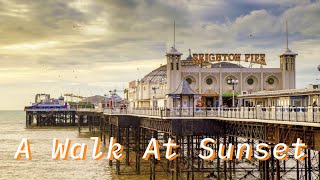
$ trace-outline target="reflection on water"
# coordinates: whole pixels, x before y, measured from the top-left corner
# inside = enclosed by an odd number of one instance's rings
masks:
[[[25,129],[25,111],[0,111],[0,179],[116,179],[114,180],[131,179],[136,180],[149,179],[149,175],[122,175],[118,176],[113,173],[116,171],[111,169],[106,158],[96,161],[91,158],[94,140],[90,140],[90,136],[87,134],[78,134],[77,128],[69,129],[50,128],[48,129]],[[88,145],[86,160],[82,161],[78,161],[70,159],[66,160],[58,160],[56,161],[51,159],[52,147],[52,142],[53,138],[58,138],[59,142],[63,141],[67,138],[71,139],[73,143],[84,143]],[[26,160],[24,154],[19,161],[15,160],[14,157],[16,151],[23,137],[30,139],[30,141],[32,160],[30,161]],[[107,152],[107,148],[101,147],[102,151],[105,155]],[[167,179],[167,177],[158,176],[157,179]]]
[[[119,178],[112,173],[107,160],[103,159],[98,161],[92,159],[91,157],[93,141],[89,136],[83,135],[79,136],[77,130],[64,129],[25,129],[24,119],[25,115],[23,111],[0,111],[0,179],[121,179],[126,177],[121,177]],[[53,138],[57,138],[62,141],[69,137],[73,142],[86,143],[88,146],[87,156],[85,161],[78,161],[70,159],[65,161],[61,160],[56,161],[51,159],[52,143]],[[26,160],[24,156],[18,161],[13,158],[22,138],[24,137],[29,138],[31,144],[32,160],[30,161]],[[136,176],[130,176],[130,179],[139,178]]]

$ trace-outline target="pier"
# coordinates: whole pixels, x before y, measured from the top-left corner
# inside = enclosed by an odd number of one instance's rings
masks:
[[[63,108],[65,109],[26,109],[26,127],[37,126],[39,127],[44,126],[75,126],[79,123],[78,122],[76,118],[76,110]]]
[[[106,143],[106,136],[115,137],[118,143],[123,144],[126,157],[123,161],[110,161],[109,166],[115,166],[116,174],[149,174],[151,179],[157,179],[157,175],[161,174],[170,179],[257,179],[319,179],[320,155],[320,107],[308,107],[304,108],[290,107],[244,107],[240,108],[204,108],[192,109],[188,108],[164,109],[159,108],[153,109],[78,109],[78,118],[89,119],[89,131],[95,134],[99,133],[103,143]],[[299,138],[309,146],[304,152],[309,156],[302,161],[294,160],[293,155],[293,149],[289,150],[289,159],[282,161],[278,160],[272,156],[267,161],[249,160],[237,160],[234,152],[232,160],[226,161],[216,158],[211,161],[206,161],[198,157],[199,153],[203,154],[204,150],[200,148],[200,141],[205,138],[213,138],[219,142],[215,145],[210,146],[218,153],[219,144],[233,144],[248,143],[252,145],[263,142],[271,146],[270,153],[276,143],[283,143],[290,145]],[[152,156],[149,161],[142,160],[142,156],[151,138],[158,138],[160,147],[170,138],[180,146],[175,152],[181,155],[173,161],[169,161],[164,157],[165,149],[160,148],[161,160],[157,160]],[[79,131],[81,134],[81,128],[79,124]],[[253,155],[258,152],[253,151]]]

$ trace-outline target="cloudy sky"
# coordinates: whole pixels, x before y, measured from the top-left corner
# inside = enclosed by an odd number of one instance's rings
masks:
[[[165,63],[165,54],[173,43],[173,20],[176,20],[176,48],[187,57],[189,47],[193,52],[250,53],[265,53],[268,67],[279,67],[279,54],[285,50],[285,20],[289,22],[289,46],[291,50],[299,54],[297,58],[297,88],[305,88],[307,84],[316,82],[316,77],[320,78],[320,74],[315,68],[320,62],[320,1],[316,0],[240,0],[179,0],[175,1],[169,0],[80,0],[71,1],[59,0],[55,1],[29,0],[0,0],[0,97],[2,101],[0,109],[21,109],[32,101],[36,93],[49,93],[53,96],[58,96],[62,93],[75,93],[85,96],[97,94],[105,94],[111,89],[122,89],[127,86],[127,82],[140,78],[149,71]]]

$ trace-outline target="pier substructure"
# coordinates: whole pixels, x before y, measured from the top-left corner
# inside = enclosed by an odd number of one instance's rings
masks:
[[[101,138],[106,142],[106,138],[102,138],[107,134],[111,137],[115,137],[118,143],[124,146],[125,159],[121,161],[113,160],[109,162],[110,166],[115,167],[116,174],[149,174],[149,179],[189,179],[263,179],[267,180],[284,179],[301,179],[308,180],[319,179],[320,175],[319,171],[320,129],[316,127],[287,125],[256,122],[229,121],[216,119],[179,119],[175,118],[169,119],[165,119],[149,117],[140,117],[128,115],[104,115],[99,117]],[[288,154],[288,159],[281,161],[277,160],[272,153],[275,145],[279,143],[284,143],[290,146],[296,141],[298,137],[309,146],[304,152],[309,156],[302,161],[298,161],[293,157],[294,150],[291,146]],[[200,143],[205,138],[211,138],[215,140],[216,144],[210,143],[206,146],[211,148],[218,153],[221,145],[225,146],[223,154],[227,153],[229,142],[235,146],[231,160],[224,160],[217,157],[209,161],[204,160],[199,157],[200,154],[205,155],[209,153],[200,147]],[[160,154],[160,160],[156,160],[154,156],[150,156],[148,161],[141,159],[151,138],[155,138],[159,140]],[[163,144],[168,142],[169,137],[180,146],[172,151],[180,155],[172,161],[168,161],[165,157],[165,149]],[[270,154],[270,159],[263,161],[257,160],[254,156],[259,155],[255,148],[258,143],[265,143],[269,145],[271,149],[266,149]],[[237,159],[236,156],[239,144],[247,144],[252,146],[253,149],[251,159],[245,158],[246,150],[244,152],[242,159]]]
[[[30,110],[26,111],[26,127],[37,126],[41,127],[42,126],[76,126],[77,122],[76,115],[76,111],[72,110],[58,110],[60,111],[54,110]]]
[[[121,161],[117,160],[109,160],[109,166],[115,166],[116,174],[120,175],[121,174],[140,174],[142,170],[140,166],[143,150],[143,148],[147,146],[147,142],[145,136],[149,136],[148,132],[144,132],[142,128],[139,127],[139,121],[137,118],[125,116],[107,116],[109,125],[108,130],[109,138],[114,137],[118,143],[124,146],[125,159]],[[106,141],[103,143],[106,144]]]

